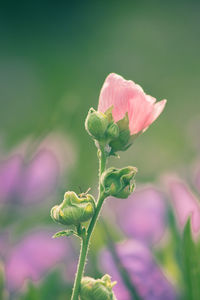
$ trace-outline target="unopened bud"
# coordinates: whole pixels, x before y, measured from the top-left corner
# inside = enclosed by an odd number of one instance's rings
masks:
[[[94,139],[99,140],[103,139],[108,125],[108,120],[106,115],[100,112],[96,111],[92,108],[91,108],[88,113],[85,123],[85,127],[88,132]]]
[[[82,280],[81,285],[80,296],[80,300],[117,300],[112,290],[113,286],[117,283],[115,282],[111,282],[111,278],[110,276],[106,274],[100,279],[95,280],[95,279],[88,277],[84,277]]]
[[[135,187],[134,177],[137,172],[137,168],[129,166],[129,167],[124,168],[120,169],[112,168],[107,169],[102,175],[101,178],[101,184],[103,185],[105,194],[109,196],[113,196],[119,198],[127,198],[133,191]]]
[[[54,206],[51,210],[51,216],[53,220],[59,223],[66,225],[73,225],[77,226],[79,224],[83,222],[85,222],[92,218],[93,215],[95,210],[95,202],[93,196],[89,194],[82,194],[78,196],[75,192],[69,191],[65,193],[63,202],[59,205]]]

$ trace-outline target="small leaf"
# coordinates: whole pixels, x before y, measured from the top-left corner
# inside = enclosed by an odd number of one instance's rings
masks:
[[[198,242],[194,242],[192,237],[190,219],[189,219],[185,226],[184,231],[183,237],[182,252],[182,259],[184,275],[185,283],[186,295],[186,299],[189,300],[195,300],[200,299],[200,286],[199,282],[200,274],[200,258],[199,260],[200,255],[199,246]]]
[[[64,237],[62,236],[67,236],[67,237],[75,234],[76,236],[76,233],[72,230],[62,230],[64,231],[60,231],[54,234],[53,237],[53,238]]]

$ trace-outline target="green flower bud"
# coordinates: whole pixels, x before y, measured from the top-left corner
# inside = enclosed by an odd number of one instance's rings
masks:
[[[106,115],[100,112],[96,111],[92,108],[90,108],[85,123],[85,127],[88,132],[94,139],[99,140],[103,139],[108,125],[108,120]]]
[[[101,184],[103,185],[105,194],[119,198],[127,198],[133,191],[135,187],[134,178],[134,177],[137,172],[137,168],[129,166],[129,167],[124,168],[120,169],[112,168],[107,169],[102,175],[101,178]]]
[[[80,300],[117,300],[112,290],[113,286],[117,283],[115,282],[111,282],[111,278],[110,276],[106,274],[100,279],[95,280],[95,279],[88,277],[84,277],[82,280],[81,285],[80,296]]]
[[[83,222],[85,222],[92,218],[93,215],[95,210],[95,202],[93,196],[89,194],[82,194],[78,196],[75,192],[69,191],[65,193],[63,202],[59,205],[54,206],[51,210],[51,216],[53,220],[59,223],[66,225],[73,225],[77,226],[79,224]]]
[[[115,123],[110,123],[107,129],[106,133],[108,138],[110,138],[110,140],[115,139],[119,136],[119,128],[117,124]]]

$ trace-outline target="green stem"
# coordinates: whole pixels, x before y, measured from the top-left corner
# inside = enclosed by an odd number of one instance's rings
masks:
[[[82,238],[80,254],[79,259],[77,271],[74,283],[74,286],[72,294],[71,300],[77,300],[79,295],[80,286],[83,273],[86,259],[87,251],[87,247],[86,240],[83,238]]]
[[[71,300],[78,300],[78,296],[79,296],[82,277],[83,275],[86,262],[87,255],[89,247],[91,236],[93,232],[99,216],[103,203],[103,202],[106,197],[103,191],[102,184],[101,186],[100,179],[101,175],[104,171],[105,170],[107,157],[105,153],[103,148],[100,149],[99,158],[99,194],[96,209],[93,217],[88,227],[86,236],[82,238],[81,248],[78,266],[73,289]]]

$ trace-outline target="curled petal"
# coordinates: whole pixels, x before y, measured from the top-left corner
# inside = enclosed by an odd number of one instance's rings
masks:
[[[122,77],[116,74],[112,73],[106,78],[100,94],[98,110],[103,113],[107,111],[110,107],[113,107],[112,112],[113,118],[115,123],[124,118],[125,114],[128,113],[129,123],[129,129],[132,136],[147,129],[151,123],[153,123],[161,113],[165,106],[166,100],[161,101],[156,103],[156,98],[146,94],[141,87],[130,80],[126,80]]]
[[[142,88],[138,85],[136,85],[133,81],[129,80],[129,81],[126,80],[122,77],[116,74],[112,73],[110,74],[109,74],[104,83],[100,93],[99,104],[98,109],[100,112],[104,112],[112,106],[113,106],[113,110],[112,112],[115,123],[116,122],[123,118],[128,110],[128,102],[130,98],[134,98],[138,96],[138,94],[142,94]]]

